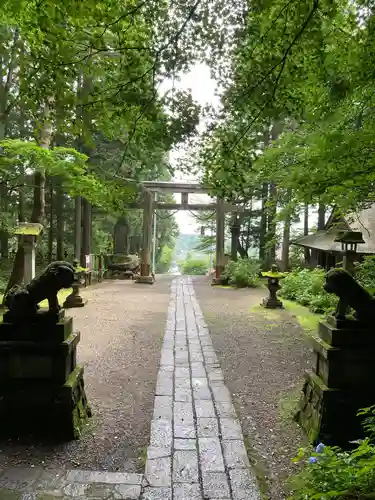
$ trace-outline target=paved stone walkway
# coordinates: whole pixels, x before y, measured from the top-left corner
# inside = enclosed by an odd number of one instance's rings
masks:
[[[151,424],[150,444],[148,448],[145,475],[74,470],[57,472],[40,468],[9,468],[0,473],[0,500],[86,500],[90,499],[125,500],[260,500],[260,494],[249,465],[240,424],[236,416],[230,394],[224,383],[223,374],[212,346],[211,338],[195,295],[191,279],[186,277],[173,280],[171,296],[158,376],[153,417]]]
[[[212,346],[211,338],[195,295],[191,279],[187,277],[175,280],[172,285],[171,298],[157,383],[153,420],[151,424],[151,435],[145,474],[146,485],[141,500],[206,500],[210,499],[243,500],[259,500],[260,496],[254,477],[250,470],[240,424],[236,416],[230,394],[224,383],[223,374]]]

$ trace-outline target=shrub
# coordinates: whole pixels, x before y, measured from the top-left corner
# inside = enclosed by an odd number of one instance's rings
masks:
[[[281,285],[280,296],[290,300],[295,300],[299,303],[310,308],[312,312],[319,313],[329,312],[331,309],[335,308],[338,300],[336,296],[325,292],[323,287],[325,279],[325,271],[320,268],[312,269],[314,270],[297,268],[291,272],[282,280]]]
[[[289,481],[291,492],[290,500],[325,499],[348,500],[362,500],[374,498],[375,484],[375,445],[368,439],[359,442],[356,448],[350,451],[346,452],[336,447],[326,447],[320,444],[312,455],[307,449],[301,449],[295,461],[304,463],[303,469]],[[375,406],[359,411],[359,415],[365,417],[364,431],[372,438],[375,434]]]
[[[160,256],[158,261],[156,265],[156,271],[159,275],[160,274],[168,272],[171,267],[171,266],[173,259],[173,249],[165,245],[162,248]]]
[[[361,263],[356,265],[355,277],[371,294],[375,294],[375,256],[367,256]]]
[[[259,278],[260,264],[256,261],[252,259],[244,258],[237,261],[231,261],[227,264],[223,273],[222,274],[222,278],[228,280],[229,284],[233,285],[239,288],[250,287],[254,287],[258,286],[259,282]]]
[[[184,261],[183,261],[180,266],[181,273],[187,275],[204,275],[207,273],[208,269],[208,265],[206,261],[205,260],[197,259],[188,259]]]

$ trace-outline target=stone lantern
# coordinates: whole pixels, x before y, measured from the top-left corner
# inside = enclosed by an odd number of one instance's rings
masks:
[[[343,231],[336,237],[334,241],[341,243],[341,246],[344,257],[343,262],[344,262],[343,266],[349,273],[353,274],[355,258],[356,256],[358,244],[364,244],[363,236],[361,232],[351,231]]]
[[[35,271],[36,249],[36,242],[38,237],[42,232],[43,228],[42,224],[36,223],[20,223],[18,227],[17,227],[13,233],[20,236],[20,244],[23,248],[24,252],[24,279],[25,283],[29,283],[33,279],[35,278]]]
[[[279,283],[279,280],[285,277],[287,274],[279,272],[277,264],[273,264],[270,271],[264,272],[261,273],[263,277],[268,277],[268,282],[267,286],[269,291],[269,297],[263,299],[261,305],[266,308],[276,309],[279,308],[283,308],[283,304],[278,298],[276,294],[281,287]]]
[[[73,264],[74,268],[76,269],[74,281],[72,285],[72,293],[66,297],[63,306],[64,309],[72,308],[83,307],[88,303],[87,299],[84,299],[80,294],[80,285],[82,276],[86,270],[85,268],[80,268],[78,259],[74,259]]]

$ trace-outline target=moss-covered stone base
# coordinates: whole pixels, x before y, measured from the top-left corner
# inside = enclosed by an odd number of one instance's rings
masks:
[[[63,385],[59,386],[40,384],[30,382],[19,384],[10,384],[2,389],[0,405],[0,435],[7,436],[27,434],[29,433],[52,437],[58,440],[70,440],[79,438],[84,424],[91,415],[91,410],[88,404],[84,386],[83,367],[77,366]]]
[[[262,306],[269,309],[283,309],[283,304],[280,300],[276,299],[276,300],[270,297],[266,297],[268,298],[264,298],[261,304],[261,306]]]
[[[302,427],[312,444],[316,444],[322,442],[328,445],[336,445],[345,448],[351,447],[349,442],[363,437],[363,431],[360,420],[357,416],[357,412],[361,408],[369,406],[375,401],[375,393],[372,394],[367,391],[350,391],[329,389],[315,373],[307,372],[296,420]]]

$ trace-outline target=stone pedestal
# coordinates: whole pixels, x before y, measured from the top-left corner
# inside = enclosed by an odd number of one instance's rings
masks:
[[[155,280],[153,276],[143,276],[141,275],[136,278],[135,283],[146,284],[154,284]]]
[[[314,370],[305,374],[305,382],[298,412],[296,418],[308,436],[310,441],[315,444],[319,441],[329,445],[336,445],[347,448],[349,442],[363,437],[361,422],[357,415],[359,409],[373,405],[375,400],[375,385],[373,381],[373,377],[375,362],[375,338],[372,330],[369,326],[354,320],[337,320],[332,316],[319,323],[318,338],[312,340],[314,359]]]
[[[19,435],[26,433],[49,433],[56,439],[70,440],[79,438],[83,424],[91,414],[84,390],[83,368],[76,364],[76,351],[80,338],[79,332],[73,332],[72,318],[66,317],[63,310],[57,316],[41,311],[33,323],[9,323],[5,313],[4,322],[0,324],[0,433],[6,436]]]
[[[268,278],[268,284],[269,296],[263,299],[261,305],[266,308],[276,309],[279,308],[283,308],[283,306],[282,302],[278,299],[277,295],[277,291],[281,288],[279,283],[279,279],[277,278]]]
[[[68,295],[63,304],[63,307],[66,309],[70,308],[83,307],[87,304],[87,299],[83,299],[81,295],[80,297],[79,290],[79,283],[73,283],[72,288],[72,294]]]
[[[22,240],[22,244],[24,251],[24,279],[25,283],[29,283],[33,279],[35,278],[35,271],[36,249],[36,240],[34,236],[23,235]]]

